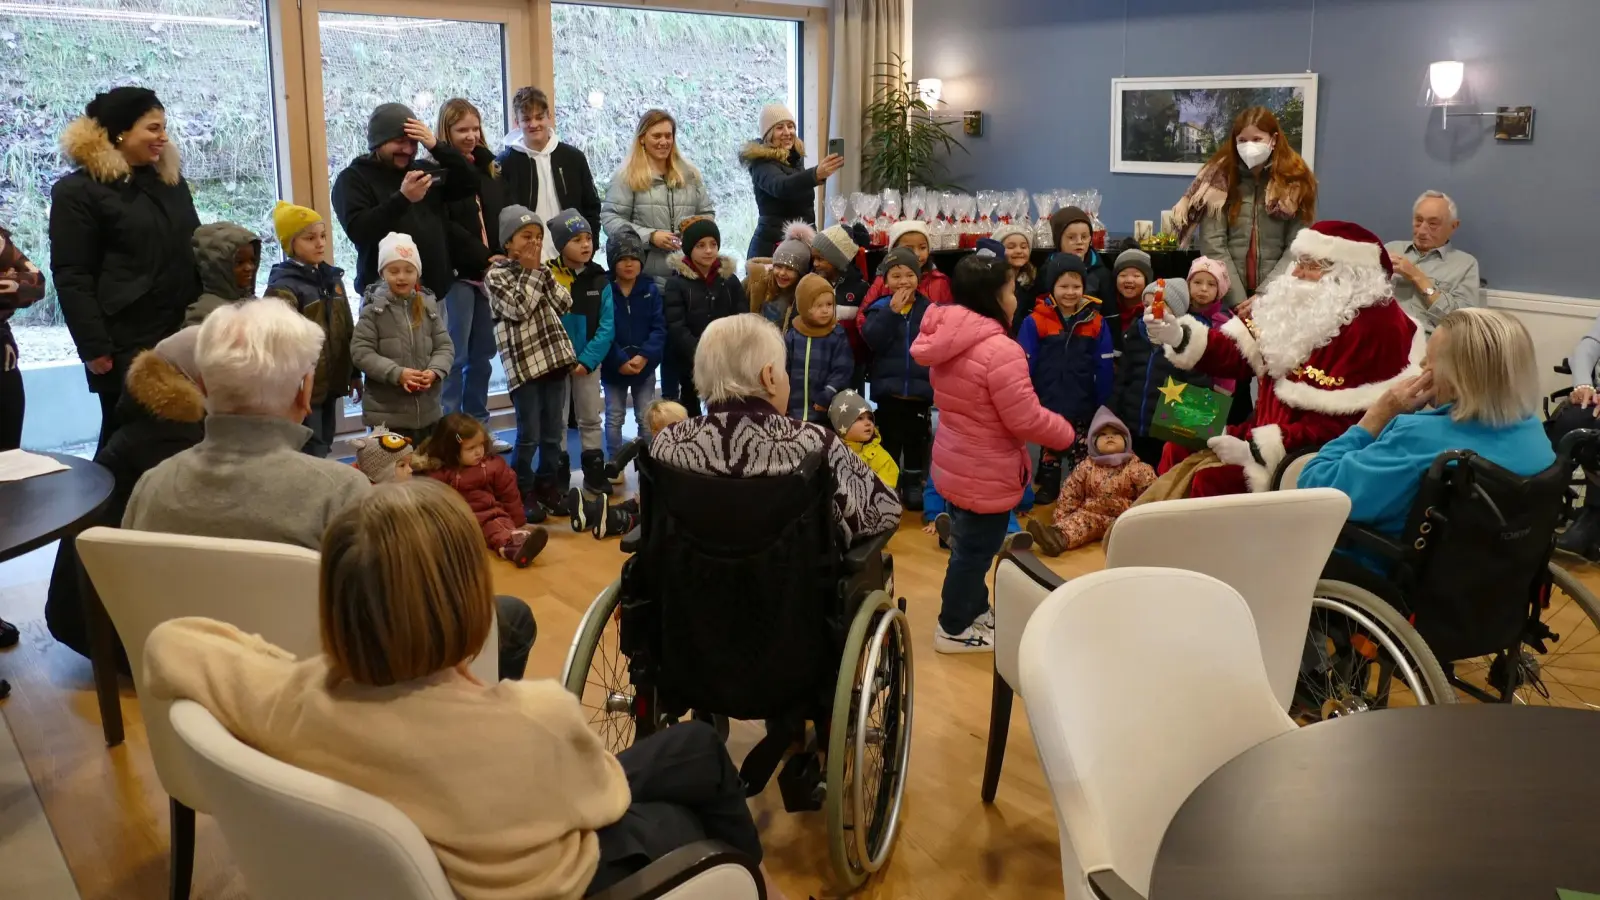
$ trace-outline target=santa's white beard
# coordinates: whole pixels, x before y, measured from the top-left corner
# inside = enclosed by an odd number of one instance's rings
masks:
[[[1381,269],[1337,264],[1318,282],[1304,281],[1287,272],[1269,282],[1254,304],[1251,313],[1257,344],[1270,376],[1277,378],[1304,363],[1314,350],[1327,345],[1363,309],[1391,296],[1389,281]]]

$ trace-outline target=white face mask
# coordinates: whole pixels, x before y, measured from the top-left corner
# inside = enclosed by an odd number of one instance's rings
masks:
[[[1247,168],[1253,169],[1265,162],[1270,156],[1273,150],[1273,145],[1267,142],[1239,141],[1236,146],[1239,155]]]

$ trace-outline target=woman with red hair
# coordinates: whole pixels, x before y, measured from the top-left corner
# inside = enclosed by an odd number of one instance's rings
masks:
[[[1287,270],[1291,262],[1287,250],[1297,233],[1315,220],[1316,179],[1303,159],[1290,144],[1271,110],[1259,106],[1246,109],[1235,118],[1228,138],[1201,170],[1172,211],[1183,244],[1195,246],[1202,255],[1225,262],[1230,288],[1223,300],[1231,309],[1254,297],[1271,278]]]

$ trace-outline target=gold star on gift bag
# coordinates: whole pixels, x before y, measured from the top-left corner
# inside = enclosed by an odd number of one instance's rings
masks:
[[[1204,449],[1208,439],[1224,433],[1233,396],[1216,390],[1179,382],[1169,375],[1164,384],[1157,388],[1160,398],[1149,428],[1150,436],[1194,450]]]

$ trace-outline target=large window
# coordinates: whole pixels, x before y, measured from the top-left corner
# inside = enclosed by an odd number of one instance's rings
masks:
[[[74,166],[59,153],[58,137],[98,91],[132,83],[153,89],[164,101],[169,125],[202,222],[233,221],[261,234],[264,246],[263,285],[270,261],[278,257],[269,215],[278,195],[271,71],[262,0],[14,0],[0,5],[0,216],[20,247],[48,274],[48,226],[50,185]],[[76,352],[61,320],[52,286],[43,303],[21,313],[13,323],[25,366],[77,359]]]
[[[791,21],[720,15],[557,3],[552,6],[552,40],[554,49],[556,129],[559,138],[585,150],[602,196],[630,147],[640,113],[655,106],[669,110],[679,121],[679,150],[702,171],[714,203],[726,253],[742,260],[757,219],[750,179],[738,159],[738,149],[756,135],[760,108],[768,102],[784,102],[799,116],[800,24]]]

